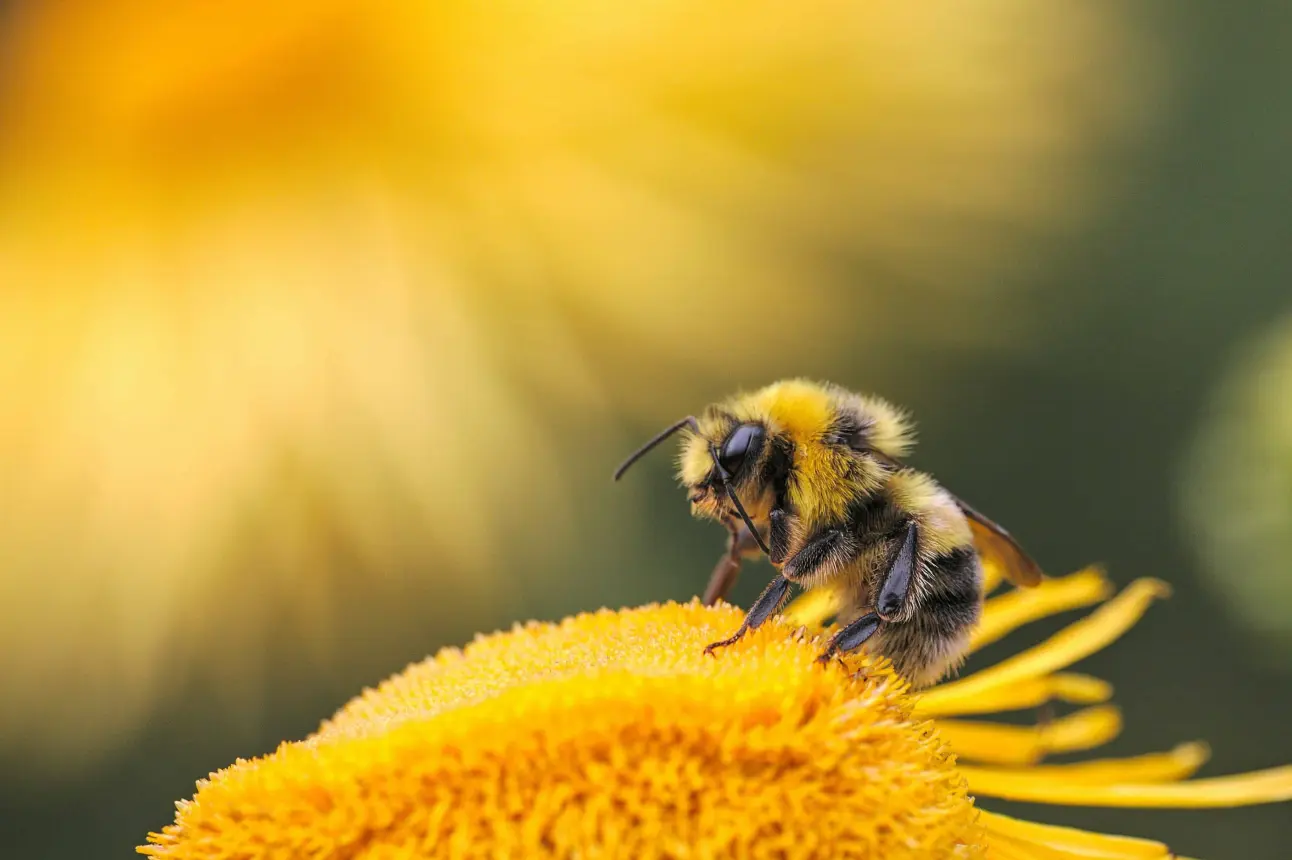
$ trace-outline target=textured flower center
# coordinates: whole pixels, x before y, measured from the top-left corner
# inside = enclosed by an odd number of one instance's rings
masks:
[[[816,667],[816,645],[790,637],[787,627],[773,623],[715,659],[702,655],[702,647],[740,622],[738,611],[691,604],[598,613],[481,638],[464,650],[445,651],[358,697],[306,742],[285,745],[267,758],[236,764],[207,782],[150,851],[160,857],[231,857],[275,852],[332,858],[372,849],[455,856],[570,856],[640,857],[723,856],[937,858],[981,856],[975,810],[944,746],[929,724],[913,719],[905,685],[881,666],[852,679],[841,666]]]

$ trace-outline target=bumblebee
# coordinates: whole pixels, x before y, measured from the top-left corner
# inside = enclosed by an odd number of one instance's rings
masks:
[[[744,557],[765,553],[777,572],[732,637],[706,646],[707,654],[731,644],[781,610],[794,584],[806,589],[832,584],[845,596],[838,620],[842,626],[819,657],[823,661],[860,649],[889,658],[898,672],[918,687],[933,684],[962,664],[982,610],[984,558],[1018,586],[1033,586],[1043,578],[1038,566],[1007,531],[940,486],[933,478],[902,463],[914,440],[906,414],[879,398],[856,394],[831,384],[789,379],[737,396],[668,427],[631,455],[613,475],[617,481],[635,461],[674,434],[683,434],[678,476],[687,490],[693,514],[721,522],[729,531],[728,549],[715,568],[703,598],[707,605],[722,599],[734,583]]]

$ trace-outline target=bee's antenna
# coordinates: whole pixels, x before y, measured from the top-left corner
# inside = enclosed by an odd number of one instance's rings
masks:
[[[647,442],[627,458],[615,471],[613,477],[615,481],[619,480],[630,466],[658,445],[683,428],[688,426],[694,432],[698,434],[699,430],[698,422],[694,416],[687,416],[659,433]]]
[[[726,492],[744,523],[763,552],[770,557],[770,551],[742,505],[730,484],[726,472],[719,463],[719,456],[716,446],[711,446],[711,454],[717,471],[723,483]]]

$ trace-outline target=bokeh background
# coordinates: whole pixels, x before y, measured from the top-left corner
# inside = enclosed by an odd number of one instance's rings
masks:
[[[175,2],[171,0],[0,0],[0,844],[6,857],[127,856],[206,772],[304,735],[354,693],[441,647],[527,619],[694,595],[724,543],[720,530],[690,520],[667,455],[646,462],[620,486],[608,481],[617,459],[658,428],[735,389],[802,374],[881,394],[911,407],[921,427],[915,461],[1014,530],[1051,573],[1103,561],[1119,583],[1147,574],[1171,580],[1177,595],[1087,669],[1116,683],[1129,727],[1114,751],[1160,749],[1197,736],[1213,742],[1212,774],[1292,762],[1292,192],[1292,5],[1271,0],[1241,3],[984,0],[955,4],[652,2]],[[1287,857],[1292,821],[1287,806],[1208,813],[1028,809],[1047,820],[1165,839],[1183,853],[1216,859]],[[769,570],[752,564],[734,598],[749,602]],[[986,652],[984,662],[1048,632],[1041,624]]]

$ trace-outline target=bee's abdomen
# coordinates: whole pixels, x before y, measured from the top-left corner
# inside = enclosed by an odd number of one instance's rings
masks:
[[[957,548],[925,560],[921,579],[912,595],[903,620],[883,626],[870,645],[871,650],[890,659],[898,672],[918,686],[932,684],[963,663],[968,651],[970,636],[981,615],[981,567],[977,553],[971,548]]]
[[[972,547],[959,547],[933,557],[925,562],[922,579],[917,585],[911,616],[922,616],[922,625],[935,633],[950,635],[976,624],[981,612],[982,577],[980,559]]]

